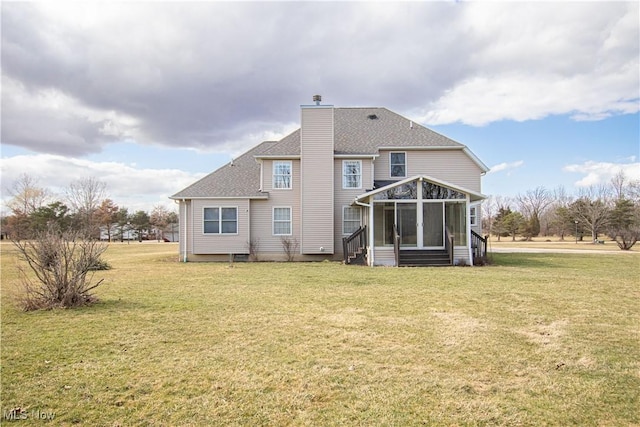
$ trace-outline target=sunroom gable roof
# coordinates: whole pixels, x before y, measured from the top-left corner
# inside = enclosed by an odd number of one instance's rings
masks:
[[[370,191],[362,194],[355,198],[354,202],[363,202],[370,197],[375,196],[375,195],[389,190],[396,187],[415,181],[425,181],[469,195],[470,201],[479,201],[487,198],[487,196],[472,190],[426,175],[415,175]]]

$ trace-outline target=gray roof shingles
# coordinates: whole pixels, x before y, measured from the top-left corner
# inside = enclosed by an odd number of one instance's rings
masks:
[[[334,153],[340,155],[377,155],[380,147],[406,148],[413,147],[440,147],[463,148],[463,145],[435,132],[385,108],[361,108],[334,108]],[[259,192],[260,172],[260,165],[255,161],[255,157],[300,156],[300,128],[276,142],[264,142],[245,153],[233,161],[233,165],[228,164],[220,168],[172,196],[173,199],[214,197],[267,197],[267,193]]]
[[[240,198],[255,197],[267,197],[269,194],[259,191],[260,175],[260,166],[256,161],[255,157],[273,147],[278,142],[267,141],[262,143],[225,165],[197,181],[191,185],[170,197],[171,199],[214,197],[236,197]]]
[[[378,154],[379,147],[458,147],[462,149],[463,145],[435,132],[385,108],[336,108],[335,113],[335,125],[334,148],[336,154]]]

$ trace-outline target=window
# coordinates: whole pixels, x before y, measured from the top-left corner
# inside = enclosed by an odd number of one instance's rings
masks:
[[[291,235],[291,207],[273,207],[273,235]]]
[[[292,161],[273,161],[273,189],[292,189]]]
[[[360,209],[355,207],[345,206],[343,209],[343,235],[349,235],[356,231],[360,226]]]
[[[406,153],[402,152],[390,152],[390,173],[391,177],[406,177]]]
[[[237,207],[205,207],[203,214],[203,229],[205,234],[237,234]]]
[[[361,160],[343,160],[343,189],[358,189],[362,188],[361,171]]]
[[[374,203],[374,245],[379,247],[384,246],[393,246],[394,240],[395,209],[395,203],[391,202],[387,202],[383,203]]]
[[[454,245],[459,246],[464,246],[467,244],[466,223],[466,204],[458,202],[445,202],[445,225],[454,239]]]
[[[477,218],[476,211],[476,207],[470,207],[470,225],[472,226],[476,226],[477,224]]]

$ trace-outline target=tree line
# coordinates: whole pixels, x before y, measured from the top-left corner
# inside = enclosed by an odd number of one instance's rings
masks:
[[[607,184],[583,188],[576,196],[570,195],[562,186],[550,191],[542,186],[519,194],[515,197],[490,196],[482,205],[482,226],[485,234],[515,240],[517,236],[527,240],[540,236],[557,236],[561,240],[572,238],[582,241],[586,238],[597,243],[604,236],[616,241],[620,249],[630,249],[640,238],[640,180],[629,180],[624,173],[619,173]],[[73,182],[59,195],[55,195],[31,176],[24,174],[7,190],[11,198],[8,203],[11,213],[2,217],[2,235],[14,240],[29,239],[53,225],[62,230],[82,231],[88,237],[112,241],[155,239],[163,239],[168,232],[174,241],[178,230],[178,215],[161,205],[155,206],[151,212],[140,210],[131,213],[126,207],[116,205],[107,195],[106,183],[94,178],[82,178]]]
[[[127,207],[119,206],[108,197],[106,183],[94,177],[81,178],[69,184],[62,194],[55,195],[48,188],[40,186],[38,180],[24,173],[7,189],[10,199],[7,204],[10,212],[1,218],[2,238],[9,238],[16,241],[32,238],[52,227],[65,231],[79,232],[85,237],[111,241],[115,241],[171,238],[176,241],[178,227],[178,215],[161,205],[155,205],[150,213],[143,210],[129,212]]]
[[[602,237],[607,237],[616,242],[621,249],[628,250],[640,239],[640,181],[628,179],[621,171],[606,184],[583,188],[576,196],[569,195],[562,186],[552,190],[540,187],[519,194],[513,198],[491,196],[482,205],[482,226],[485,234],[496,236],[499,241],[502,236],[515,240],[517,235],[526,240],[541,236],[557,236],[562,241],[570,237],[582,241],[587,237],[593,243],[603,242]]]

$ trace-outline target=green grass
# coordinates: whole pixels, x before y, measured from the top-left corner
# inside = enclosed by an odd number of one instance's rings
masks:
[[[2,412],[12,408],[55,413],[54,425],[132,426],[229,425],[395,425],[552,425],[611,426],[640,424],[640,256],[593,254],[493,254],[493,266],[474,268],[369,268],[323,263],[179,263],[174,244],[113,244],[105,254],[113,269],[95,274],[107,280],[97,291],[100,303],[87,308],[22,313],[11,302],[17,286],[16,259],[10,245],[2,245]],[[19,425],[41,425],[47,422],[30,418]]]

